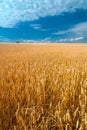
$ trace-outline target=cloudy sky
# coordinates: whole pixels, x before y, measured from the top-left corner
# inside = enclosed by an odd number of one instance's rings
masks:
[[[53,42],[87,42],[87,0],[0,0],[0,42],[14,42],[18,40],[19,41],[25,41]]]

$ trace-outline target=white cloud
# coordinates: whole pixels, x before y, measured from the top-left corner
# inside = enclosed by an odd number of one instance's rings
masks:
[[[50,39],[51,41],[51,37],[45,37],[47,38],[36,40],[30,40],[32,39],[26,40],[20,40],[23,41],[25,43],[47,43],[51,42]]]
[[[78,41],[84,39],[84,37],[78,37],[74,38],[71,38],[59,39],[59,42],[73,42]]]
[[[41,24],[30,24],[30,28],[31,27],[36,30],[37,30],[44,32],[48,30],[44,28],[43,28]]]
[[[78,37],[74,39],[76,41],[84,39],[84,37]]]
[[[63,13],[61,12],[73,11],[77,8],[87,9],[87,1],[85,0],[66,0],[68,1],[60,0],[0,0],[0,26],[3,27],[10,27],[14,26],[17,22],[22,21],[30,21],[38,19],[40,17],[51,16],[59,14]]]
[[[69,33],[71,34],[72,33],[75,35],[81,36],[85,36],[86,33],[87,35],[87,22],[82,23],[78,24],[73,27],[69,29],[60,31],[53,33],[53,35],[61,35]]]
[[[60,35],[65,34],[71,31],[69,28],[68,30],[64,30],[53,33],[51,34],[56,35]]]
[[[42,28],[43,27],[39,24],[32,24],[30,25],[33,29],[38,30]]]
[[[43,39],[39,42],[50,42],[51,38],[52,37],[48,37]]]
[[[69,31],[73,32],[77,34],[87,34],[87,22],[82,23],[78,24],[69,30]]]
[[[39,41],[33,40],[21,40],[22,42],[27,43],[37,43]]]

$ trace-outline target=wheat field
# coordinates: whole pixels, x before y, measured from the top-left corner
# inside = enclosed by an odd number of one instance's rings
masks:
[[[87,130],[87,45],[85,44],[40,44],[29,44],[31,45],[25,44],[0,44],[0,130]]]

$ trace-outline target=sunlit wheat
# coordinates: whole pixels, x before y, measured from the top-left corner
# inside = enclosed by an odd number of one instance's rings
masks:
[[[0,130],[86,130],[87,128],[87,45],[79,44],[75,45],[75,44],[68,45],[63,44],[59,45],[54,44],[52,45],[48,44],[28,45],[15,44],[15,45],[11,44],[3,45],[1,43],[0,48]]]

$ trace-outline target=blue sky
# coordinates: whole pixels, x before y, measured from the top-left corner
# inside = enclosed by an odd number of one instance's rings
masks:
[[[18,41],[23,42],[68,42],[87,42],[87,0],[66,0],[68,1],[62,0],[0,0],[0,42],[14,42]]]

